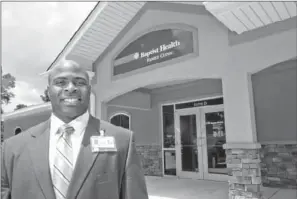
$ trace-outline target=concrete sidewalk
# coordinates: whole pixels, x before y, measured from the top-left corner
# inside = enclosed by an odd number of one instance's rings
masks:
[[[149,195],[151,199],[228,199],[228,183],[224,182],[209,181],[203,180],[198,180],[184,179],[164,177],[155,177],[147,176],[146,178]],[[269,188],[263,187],[262,189],[265,199],[297,199],[297,191],[290,189],[283,189]]]

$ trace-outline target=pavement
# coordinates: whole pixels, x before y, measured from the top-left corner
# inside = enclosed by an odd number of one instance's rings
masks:
[[[228,199],[228,182],[221,182],[202,180],[183,179],[174,177],[159,177],[147,176],[146,179],[149,196],[149,199]],[[289,189],[282,189],[274,188],[260,187],[265,199],[297,199],[297,190]]]

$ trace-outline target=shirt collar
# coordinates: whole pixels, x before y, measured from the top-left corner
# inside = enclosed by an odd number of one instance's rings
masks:
[[[89,111],[87,110],[84,114],[80,116],[68,123],[68,124],[72,126],[75,130],[74,134],[79,136],[85,129],[88,123],[89,117]],[[50,128],[51,134],[53,134],[57,133],[58,129],[65,123],[52,113],[51,116]]]

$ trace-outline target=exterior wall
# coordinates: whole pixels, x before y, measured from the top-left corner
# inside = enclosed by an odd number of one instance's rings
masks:
[[[105,98],[101,100],[109,101],[111,96],[116,97],[140,87],[165,82],[185,79],[214,78],[218,78],[220,73],[224,70],[222,63],[226,63],[226,60],[228,52],[227,48],[228,42],[228,32],[220,23],[213,18],[207,15],[199,15],[157,10],[148,10],[142,15],[140,19],[127,34],[123,36],[114,49],[110,50],[102,59],[100,59],[95,63],[97,76],[97,91]],[[134,38],[142,33],[154,28],[156,26],[167,25],[170,24],[185,24],[198,29],[198,57],[189,59],[176,63],[160,65],[160,67],[120,79],[112,80],[111,75],[112,61],[116,54],[128,44]],[[211,41],[216,43],[216,48],[214,48],[210,45]],[[182,66],[183,70],[181,72],[180,70]],[[104,82],[104,85],[98,82]]]
[[[151,97],[149,93],[145,93],[136,91],[133,91],[120,96],[119,97],[114,99],[109,102],[108,101],[108,105],[121,106],[121,107],[134,108],[142,110],[150,110],[151,108]]]
[[[205,79],[185,84],[151,90],[151,97],[152,101],[151,110],[142,110],[130,108],[123,108],[111,106],[107,106],[107,114],[109,119],[113,114],[122,112],[127,113],[131,116],[131,130],[135,132],[136,146],[142,160],[142,164],[146,175],[157,175],[159,176],[163,174],[162,161],[162,133],[161,104],[172,102],[176,102],[184,100],[196,99],[206,97],[222,95],[222,91],[221,80],[217,79]],[[119,97],[112,101],[116,101],[120,104],[126,104],[129,103],[123,100],[132,98],[123,98]],[[117,100],[122,98],[122,101]],[[135,102],[136,104],[140,103]]]
[[[15,133],[14,131],[16,127],[19,127],[24,131],[30,128],[31,127],[36,125],[47,120],[50,116],[51,114],[51,110],[47,110],[49,111],[45,111],[38,113],[32,114],[28,113],[27,115],[23,116],[17,116],[13,118],[5,120],[4,123],[4,129],[3,136],[4,134],[4,139],[6,139],[10,137],[15,135]]]
[[[291,60],[270,67],[252,76],[253,81],[253,85],[255,106],[256,122],[258,138],[259,142],[262,143],[261,157],[262,165],[262,178],[264,186],[278,187],[297,188],[297,179],[297,154],[296,103],[296,72],[297,64],[296,60]]]
[[[296,57],[296,29],[285,30],[279,33],[262,37],[252,41],[230,46],[229,43],[228,32],[226,28],[214,18],[208,15],[199,15],[191,13],[174,12],[152,9],[145,12],[135,24],[122,38],[114,47],[107,52],[94,63],[96,74],[97,84],[95,85],[97,92],[100,92],[100,96],[97,100],[107,102],[116,97],[141,87],[171,81],[188,79],[211,78],[220,78],[223,76],[229,76],[231,72],[242,72],[253,73],[263,69],[274,64]],[[119,51],[141,34],[157,26],[172,24],[187,24],[188,25],[198,29],[198,56],[175,63],[173,62],[161,64],[158,68],[149,67],[144,71],[118,79],[113,79],[111,73],[112,65],[112,61]]]
[[[107,114],[109,119],[114,113],[120,112],[124,112],[130,114],[131,118],[131,130],[134,131],[135,135],[135,140],[138,145],[143,145],[160,144],[159,130],[157,126],[158,121],[156,118],[156,110],[152,109],[147,111],[143,110],[131,109],[127,108],[123,108],[108,106],[107,109]]]
[[[206,15],[199,15],[192,12],[179,12],[167,10],[148,9],[139,16],[139,20],[135,22],[133,27],[122,35],[120,40],[93,64],[96,72],[96,81],[95,88],[99,97],[97,100],[96,114],[100,115],[103,111],[101,104],[106,103],[115,98],[139,88],[171,82],[186,80],[192,80],[212,78],[222,79],[222,86],[224,101],[225,117],[227,148],[234,152],[237,158],[236,147],[243,151],[251,149],[258,150],[260,146],[257,143],[257,135],[255,125],[253,91],[251,87],[252,83],[250,75],[273,65],[296,57],[297,50],[296,43],[296,28],[292,27],[283,29],[275,34],[263,34],[257,38],[239,39],[230,44],[230,36],[228,30],[212,16]],[[158,26],[167,25],[169,24],[182,24],[190,26],[198,30],[198,54],[176,62],[172,60],[150,67],[146,67],[120,77],[112,77],[111,72],[113,59],[117,56],[120,51],[136,38],[149,30],[153,30]],[[180,93],[176,95],[170,92],[166,95],[164,90],[155,96],[158,92],[157,90],[153,91],[151,98],[152,104],[152,111],[154,111],[154,104],[160,101],[174,100],[174,96],[179,99],[187,98],[184,89],[180,89]],[[247,177],[251,174],[243,170],[243,177]],[[240,159],[238,166],[247,163]],[[206,96],[212,93],[195,93]],[[240,180],[232,184],[240,184],[244,184]],[[260,175],[254,175],[258,181]],[[232,190],[230,187],[230,192],[232,195]],[[157,120],[157,126],[160,126]],[[259,169],[259,163],[256,168]],[[262,132],[258,134],[262,136]],[[237,176],[236,172],[233,176]],[[258,115],[259,118],[263,117]]]
[[[229,31],[229,43],[231,46],[240,44],[256,40],[270,35],[277,34],[281,32],[293,29],[296,29],[297,25],[296,21],[297,19],[297,17],[293,17],[283,21],[280,23],[273,23],[263,27],[259,28],[256,29],[252,31],[248,31],[243,33],[239,35],[234,32]]]

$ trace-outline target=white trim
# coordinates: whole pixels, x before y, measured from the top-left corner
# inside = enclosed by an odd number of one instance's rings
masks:
[[[111,124],[111,119],[116,116],[123,115],[127,116],[129,119],[129,130],[131,130],[131,114],[125,111],[117,111],[113,113],[112,113],[108,120]]]
[[[259,142],[261,145],[276,144],[283,145],[287,145],[285,144],[292,145],[290,144],[294,145],[297,144],[297,141],[293,140],[290,140],[286,141],[261,141],[263,142],[259,141]]]
[[[164,140],[163,125],[163,119],[162,108],[161,104],[158,104],[158,113],[159,111],[158,117],[160,117],[159,119],[160,123],[159,127],[159,131],[161,134],[161,149],[162,157],[161,155],[162,159],[162,176],[166,175],[164,174],[165,172],[164,165],[165,167],[164,162],[164,148],[163,144]]]
[[[107,106],[121,108],[133,109],[138,110],[149,111],[152,109],[148,109],[137,107],[127,106],[121,105],[111,104],[107,104]]]
[[[227,143],[223,145],[223,148],[226,149],[259,149],[261,148],[261,144],[259,143],[239,142],[235,142],[237,143]]]

